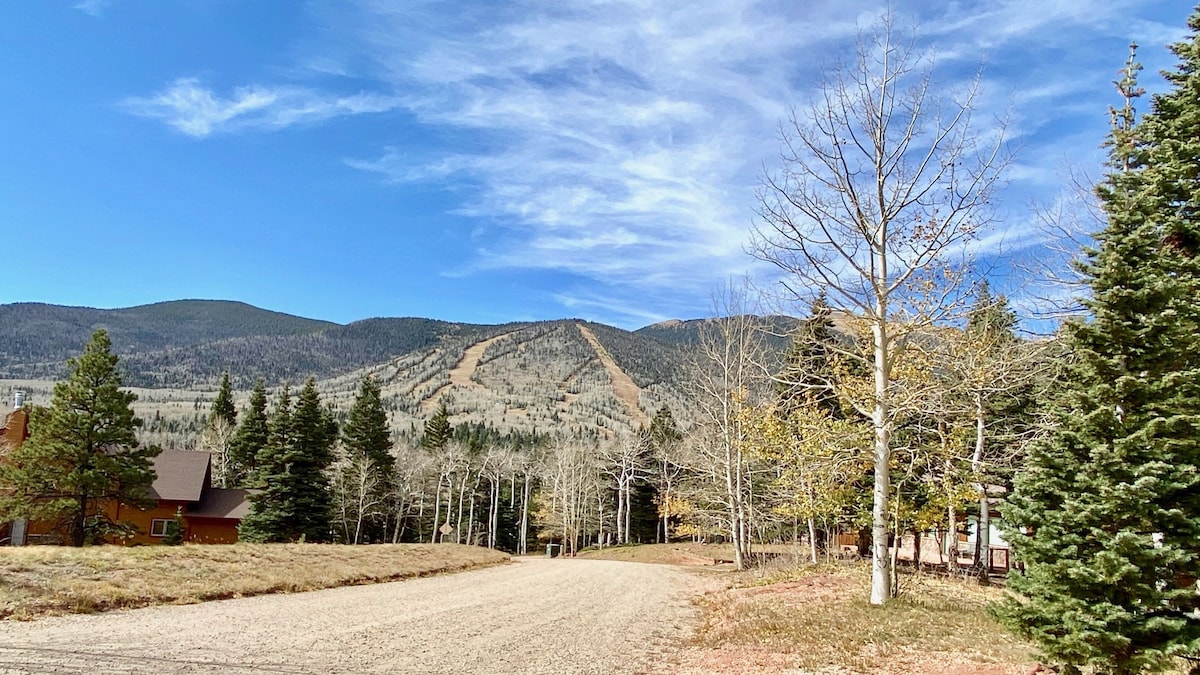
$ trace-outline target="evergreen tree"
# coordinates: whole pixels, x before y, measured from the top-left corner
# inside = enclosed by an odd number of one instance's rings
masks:
[[[186,528],[181,508],[177,506],[173,519],[166,524],[164,535],[160,543],[167,546],[177,546],[184,543]]]
[[[236,410],[233,404],[231,387],[228,372],[223,372],[218,392],[211,407],[210,413],[199,443],[199,449],[211,453],[211,479],[213,487],[226,488],[234,484],[238,477],[233,461],[231,449],[237,431],[236,422]]]
[[[1062,397],[1053,404],[1058,422],[1045,441],[1035,446],[1004,512],[1015,556],[1026,565],[1026,573],[1010,575],[1010,588],[1021,596],[997,607],[998,617],[1073,672],[1085,664],[1105,673],[1135,673],[1167,666],[1171,656],[1200,651],[1200,600],[1193,581],[1200,575],[1200,331],[1200,221],[1200,43],[1200,9],[1189,19],[1190,36],[1171,49],[1183,62],[1166,76],[1172,90],[1154,99],[1151,112],[1137,124],[1132,103],[1139,93],[1133,53],[1117,84],[1127,104],[1114,112],[1108,176],[1097,190],[1108,220],[1081,267],[1091,283],[1090,319],[1065,326],[1071,359]]]
[[[812,303],[810,316],[804,320],[785,357],[784,365],[776,379],[776,389],[780,402],[777,408],[782,416],[787,417],[796,407],[804,405],[816,405],[838,418],[846,417],[833,387],[834,375],[832,360],[837,342],[830,310],[823,294]]]
[[[256,382],[250,397],[249,407],[246,411],[230,446],[230,467],[226,482],[228,487],[245,487],[251,485],[256,477],[258,463],[257,458],[270,441],[270,432],[267,415],[267,397],[264,383],[261,379]]]
[[[240,526],[241,536],[247,540],[276,542],[301,540],[313,542],[329,541],[331,533],[330,525],[332,502],[327,470],[334,460],[332,448],[337,436],[336,424],[328,411],[321,406],[314,379],[310,376],[292,411],[290,393],[285,385],[271,422],[270,440],[261,458],[259,473],[262,491],[251,496],[251,510]]]
[[[373,513],[356,513],[361,520],[373,516],[380,522],[367,523],[367,540],[382,540],[386,535],[386,523],[382,517],[382,508],[394,483],[395,459],[391,452],[392,444],[390,428],[387,415],[382,403],[380,386],[374,378],[368,375],[361,381],[359,393],[351,410],[342,435],[342,444],[348,460],[341,467],[345,484],[364,484],[352,479],[357,476],[350,475],[364,470],[373,473],[376,480],[369,482],[375,486],[370,495],[358,501],[375,504],[379,506]],[[366,467],[360,461],[366,459]]]
[[[656,542],[668,543],[670,539],[672,517],[676,515],[676,504],[679,500],[677,489],[678,480],[683,470],[678,457],[678,451],[683,439],[670,408],[664,404],[655,414],[647,431],[648,444],[656,479],[654,498],[658,514],[661,518],[661,527],[657,526]]]
[[[358,395],[350,412],[343,434],[343,442],[349,452],[367,457],[381,474],[388,475],[394,470],[395,459],[391,454],[392,443],[389,422],[382,403],[380,386],[374,378],[369,375],[363,378]]]
[[[979,284],[975,301],[968,313],[967,333],[986,336],[1003,336],[999,339],[991,340],[1000,344],[1010,344],[1016,341],[1015,329],[1017,324],[1015,312],[1011,308],[1006,297],[1002,295],[997,297],[992,295],[989,283],[985,280]]]
[[[231,428],[237,424],[237,415],[232,396],[232,388],[230,378],[228,371],[223,371],[218,391],[211,408],[211,415],[215,418],[223,419]]]
[[[31,437],[0,465],[0,482],[10,488],[0,501],[0,512],[6,517],[57,521],[69,533],[68,541],[75,546],[101,541],[109,535],[128,534],[132,526],[111,521],[108,508],[116,503],[144,507],[154,505],[148,491],[154,477],[150,462],[159,451],[156,447],[140,448],[134,429],[142,424],[130,408],[137,395],[121,390],[122,380],[116,368],[118,357],[111,353],[111,342],[105,330],[96,331],[78,359],[69,359],[70,376],[56,385],[49,409],[36,408],[30,421]]]
[[[431,451],[442,450],[453,437],[454,431],[449,421],[449,412],[446,404],[443,400],[433,416],[425,423],[424,434],[421,440],[421,446]]]

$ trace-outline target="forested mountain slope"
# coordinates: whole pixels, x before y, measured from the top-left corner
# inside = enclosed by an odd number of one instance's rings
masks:
[[[58,377],[65,373],[64,360],[78,353],[96,328],[107,328],[115,352],[124,355],[143,355],[155,352],[249,338],[276,338],[312,334],[338,326],[331,323],[261,309],[241,302],[202,300],[181,300],[121,309],[108,310],[30,303],[0,304],[0,377]]]
[[[509,430],[558,431],[599,438],[642,426],[662,404],[680,408],[690,349],[687,344],[670,344],[606,325],[573,320],[495,325],[475,325],[416,318],[373,318],[342,325],[271,312],[240,303],[219,301],[179,301],[118,310],[104,310],[35,304],[0,305],[0,379],[31,392],[33,402],[47,404],[53,381],[63,377],[66,359],[77,354],[93,330],[102,327],[110,331],[127,385],[139,389],[138,413],[147,420],[146,431],[168,445],[179,445],[199,430],[220,373],[228,370],[242,397],[259,377],[271,388],[316,376],[323,398],[338,409],[347,408],[362,375],[372,374],[381,382],[395,430],[408,431],[419,428],[441,402],[446,402],[456,422],[475,422]]]

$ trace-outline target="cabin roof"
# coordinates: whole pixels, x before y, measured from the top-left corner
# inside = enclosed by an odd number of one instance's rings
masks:
[[[199,502],[208,482],[211,455],[207,452],[178,450],[163,450],[151,461],[155,476],[150,492],[154,499],[165,501]]]

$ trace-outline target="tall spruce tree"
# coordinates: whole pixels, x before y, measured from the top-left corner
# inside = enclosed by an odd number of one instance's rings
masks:
[[[349,460],[341,466],[342,484],[370,486],[369,494],[359,496],[358,504],[370,503],[381,506],[370,513],[364,513],[365,509],[358,509],[357,517],[361,521],[366,519],[366,540],[380,541],[386,539],[387,525],[382,507],[395,483],[395,457],[391,454],[392,440],[387,414],[382,403],[380,385],[371,375],[362,378],[359,391],[342,433],[342,447]],[[372,474],[369,480],[363,481],[362,471]],[[361,538],[356,534],[354,539],[356,544]]]
[[[214,399],[211,409],[211,414],[213,418],[218,418],[224,420],[230,427],[234,427],[237,423],[237,414],[235,406],[233,402],[231,381],[228,371],[223,371],[217,395]]]
[[[343,433],[343,443],[348,451],[368,458],[378,472],[387,477],[394,470],[395,459],[390,452],[392,445],[390,428],[386,412],[382,404],[380,384],[373,377],[368,375],[360,382],[360,389],[348,417]]]
[[[1057,423],[1045,441],[1035,446],[1004,512],[1014,553],[1027,571],[1010,575],[1010,588],[1020,596],[997,607],[1000,618],[1072,672],[1085,665],[1103,673],[1134,673],[1166,667],[1172,657],[1200,651],[1200,600],[1193,581],[1200,576],[1200,323],[1200,177],[1200,9],[1189,19],[1190,36],[1171,48],[1182,63],[1166,75],[1171,90],[1153,99],[1151,111],[1138,124],[1133,110],[1139,68],[1132,53],[1117,85],[1125,100],[1124,109],[1114,110],[1108,175],[1097,191],[1108,220],[1081,266],[1091,283],[1090,320],[1068,323],[1066,333],[1072,359],[1062,397],[1054,405]]]
[[[309,378],[292,410],[289,388],[284,388],[272,419],[270,440],[260,460],[259,479],[263,489],[250,497],[251,510],[240,526],[241,536],[250,541],[282,542],[303,540],[313,542],[329,541],[331,534],[330,527],[332,500],[327,470],[334,460],[332,448],[337,436],[336,424],[327,410],[321,406],[314,379]]]
[[[439,451],[443,449],[453,436],[453,429],[449,420],[449,414],[447,404],[443,401],[430,419],[425,423],[423,436],[420,445],[430,451]]]
[[[154,477],[150,460],[159,453],[157,447],[140,448],[135,431],[142,421],[135,417],[131,406],[137,395],[121,389],[122,379],[116,368],[118,357],[111,353],[111,342],[105,330],[96,331],[78,359],[69,359],[70,376],[56,385],[49,409],[35,408],[30,424],[31,437],[0,465],[0,483],[10,488],[0,501],[0,512],[6,517],[47,520],[59,523],[74,547],[129,533],[133,526],[113,521],[114,505],[152,506],[149,489]]]
[[[683,438],[670,408],[663,404],[656,412],[647,431],[648,444],[655,467],[656,481],[656,491],[654,498],[661,521],[661,526],[655,539],[661,543],[669,543],[671,532],[671,519],[677,508],[678,494],[672,494],[683,470],[678,454]]]
[[[838,343],[830,308],[823,293],[812,303],[810,316],[804,319],[785,357],[783,366],[776,378],[776,389],[779,399],[778,412],[785,418],[799,406],[816,405],[838,420],[848,416],[834,389],[835,374],[832,362]]]
[[[219,388],[210,410],[206,425],[200,439],[199,448],[211,454],[211,478],[213,487],[226,488],[235,485],[238,475],[232,458],[231,447],[237,431],[236,422],[236,411],[232,397],[232,388],[228,372],[224,371],[222,376]]]
[[[264,383],[261,379],[256,382],[250,397],[249,405],[230,445],[230,468],[226,479],[227,487],[247,487],[253,485],[257,475],[258,457],[270,440],[270,432],[267,414],[267,397]]]

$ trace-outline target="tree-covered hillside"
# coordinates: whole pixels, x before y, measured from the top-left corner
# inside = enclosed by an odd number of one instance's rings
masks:
[[[124,355],[142,354],[227,340],[267,336],[274,337],[310,334],[339,326],[331,323],[261,309],[241,302],[202,300],[182,300],[114,310],[60,306],[37,303],[20,303],[0,305],[0,377],[62,377],[65,373],[63,364],[68,356],[72,356],[96,329],[105,328],[112,341],[114,351]]]

